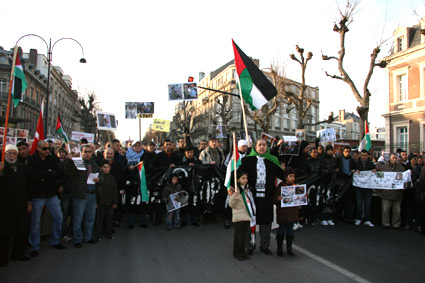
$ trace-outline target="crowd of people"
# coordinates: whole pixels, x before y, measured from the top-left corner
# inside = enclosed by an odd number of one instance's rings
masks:
[[[189,190],[176,168],[208,166],[207,170],[218,170],[223,173],[233,154],[225,152],[216,137],[201,141],[198,147],[194,146],[188,137],[180,137],[176,144],[167,139],[158,147],[153,141],[143,145],[139,140],[124,146],[116,138],[102,146],[88,143],[85,139],[80,142],[81,155],[85,170],[81,170],[75,164],[67,146],[60,140],[38,142],[36,152],[29,157],[29,145],[25,142],[6,146],[5,161],[0,166],[0,266],[7,266],[10,259],[24,261],[40,255],[40,238],[50,235],[49,244],[60,251],[66,249],[64,241],[73,241],[74,248],[82,248],[84,244],[96,244],[101,241],[114,239],[117,227],[124,225],[130,230],[138,226],[145,229],[152,225],[165,225],[166,230],[180,229],[188,225],[198,227],[202,224],[217,223],[217,216],[223,216],[226,230],[233,224],[235,228],[233,256],[239,260],[247,260],[256,248],[255,227],[259,225],[260,251],[270,256],[271,227],[276,215],[279,226],[276,238],[279,256],[284,256],[283,243],[286,237],[287,253],[293,257],[292,244],[295,230],[306,224],[330,226],[341,220],[354,225],[364,225],[372,227],[380,223],[386,229],[406,230],[415,228],[424,234],[425,208],[425,157],[424,153],[408,153],[403,150],[391,154],[387,163],[382,157],[375,161],[366,150],[356,152],[346,145],[337,157],[332,145],[311,144],[299,140],[299,155],[280,155],[284,140],[270,144],[261,138],[250,149],[246,140],[240,140],[237,145],[241,163],[237,171],[237,187],[234,179],[228,189],[222,181],[219,188],[222,193],[214,195],[213,207],[204,208],[199,200],[207,198],[195,190],[188,192],[190,205],[169,211],[166,205],[171,195]],[[375,190],[353,187],[352,176],[361,171],[402,172],[411,169],[412,183],[403,190]],[[280,187],[298,184],[314,184],[314,189],[308,190],[309,204],[305,206],[280,208]],[[153,176],[162,168],[170,172],[160,190],[153,189],[153,182],[146,182],[146,193],[143,187],[141,161],[145,176]],[[27,245],[30,250],[30,257],[24,253]]]

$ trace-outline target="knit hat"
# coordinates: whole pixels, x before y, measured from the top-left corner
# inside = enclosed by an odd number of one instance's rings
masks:
[[[295,170],[291,167],[286,167],[284,175],[285,177],[285,179],[288,175],[293,174],[295,175],[296,174]]]
[[[13,150],[17,152],[18,152],[18,148],[14,145],[10,144],[6,146],[5,152],[7,152]]]
[[[247,146],[248,144],[246,140],[239,140],[238,143],[238,148],[242,146]]]
[[[332,150],[334,149],[332,145],[328,145],[327,144],[326,149],[325,151]]]

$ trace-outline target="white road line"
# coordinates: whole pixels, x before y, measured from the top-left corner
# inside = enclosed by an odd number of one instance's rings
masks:
[[[332,269],[357,282],[365,283],[369,283],[371,282],[367,280],[343,268],[330,262],[325,259],[314,254],[296,245],[293,245],[293,249],[294,249],[324,265]]]

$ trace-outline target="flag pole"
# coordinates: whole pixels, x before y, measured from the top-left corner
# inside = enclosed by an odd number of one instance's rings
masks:
[[[236,149],[237,151],[235,144],[236,139],[236,135],[234,131],[233,134],[233,167],[234,177],[235,193],[239,192],[238,191],[237,181],[237,177],[236,156]]]
[[[13,53],[12,65],[10,79],[8,97],[7,107],[4,130],[3,141],[2,153],[1,162],[4,162],[5,154],[6,140],[8,129],[8,123],[10,112],[11,90],[12,92],[13,80],[14,72],[16,61],[18,47],[19,46],[15,45]]]
[[[244,124],[245,131],[245,135],[248,146],[249,147],[251,147],[251,142],[249,138],[248,133],[246,117],[243,101],[242,91],[241,87],[241,83],[239,81],[238,85],[240,97],[242,113],[242,117]]]

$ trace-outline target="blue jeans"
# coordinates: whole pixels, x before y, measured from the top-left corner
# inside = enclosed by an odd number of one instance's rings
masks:
[[[32,198],[33,206],[31,217],[31,221],[29,237],[29,242],[31,251],[39,250],[40,244],[40,221],[42,212],[45,205],[50,213],[53,221],[52,232],[50,243],[53,246],[59,244],[60,239],[61,235],[61,230],[63,218],[58,197],[54,196],[49,198]]]
[[[166,211],[166,227],[167,229],[171,229],[173,227],[173,223],[174,221],[174,226],[175,228],[179,228],[180,226],[180,209],[175,210],[170,212],[169,213],[167,209]]]
[[[70,194],[66,193],[65,192],[62,196],[61,202],[60,203],[63,216],[62,228],[62,232],[61,237],[68,236],[70,236],[68,229],[67,219],[70,214],[70,210],[72,203],[72,197]]]
[[[294,235],[294,232],[293,227],[294,223],[278,223],[279,225],[279,227],[277,231],[277,234],[280,235],[292,236]]]
[[[95,220],[96,210],[96,194],[87,194],[86,199],[72,198],[73,206],[73,233],[74,243],[88,242],[92,239],[93,229]],[[84,231],[82,231],[82,224],[83,228]]]
[[[370,189],[358,188],[356,187],[355,195],[356,197],[356,219],[361,220],[363,215],[363,204],[364,206],[364,215],[365,221],[371,221],[371,208],[372,194],[372,190]]]

